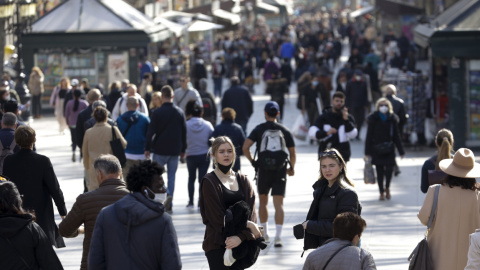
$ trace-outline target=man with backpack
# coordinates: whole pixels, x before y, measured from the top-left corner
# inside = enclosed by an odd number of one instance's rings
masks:
[[[15,114],[11,112],[8,112],[3,115],[1,122],[0,137],[0,174],[3,174],[3,164],[5,157],[11,154],[18,152],[19,148],[16,144],[14,139],[14,135],[17,124],[17,118]]]
[[[145,101],[141,96],[141,95],[137,93],[137,89],[136,85],[132,84],[130,84],[127,89],[125,94],[122,95],[122,97],[118,99],[116,103],[112,112],[112,119],[113,121],[117,121],[118,117],[128,111],[127,104],[127,99],[130,97],[135,97],[138,99],[139,103],[137,110],[138,111],[145,114],[148,118],[148,106],[147,106]]]
[[[260,223],[264,228],[266,242],[269,242],[268,229],[268,212],[267,208],[268,200],[268,195],[271,189],[275,210],[275,220],[276,226],[275,247],[282,247],[281,234],[284,219],[283,200],[285,195],[286,181],[286,175],[293,176],[296,159],[296,154],[294,141],[291,133],[286,127],[276,122],[280,112],[279,105],[273,101],[269,101],[265,106],[264,111],[266,122],[256,126],[246,140],[242,149],[245,156],[252,164],[255,168],[258,174],[258,178],[259,210]],[[258,159],[254,160],[251,155],[250,148],[255,142],[257,146],[255,157],[258,153]],[[287,163],[291,166],[287,170]],[[290,160],[287,159],[290,155]]]
[[[210,122],[214,127],[216,124],[217,112],[217,108],[215,102],[214,96],[209,92],[207,90],[207,86],[208,82],[207,79],[203,78],[200,80],[200,84],[199,93],[202,100],[203,106],[203,119]]]

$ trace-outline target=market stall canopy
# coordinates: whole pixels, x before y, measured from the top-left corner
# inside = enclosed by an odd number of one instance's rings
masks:
[[[160,24],[166,26],[170,31],[174,33],[176,37],[177,37],[181,36],[184,28],[184,25],[177,23],[176,23],[165,18],[160,16],[157,16],[154,20],[154,21],[156,24]]]
[[[149,35],[152,42],[157,42],[165,39],[169,37],[170,33],[167,27],[157,25],[149,18],[122,0],[68,0],[59,5],[44,16],[39,19],[33,24],[31,33],[36,34],[61,32],[65,33],[96,32],[127,31],[143,31]]]
[[[456,31],[454,30],[464,31],[469,29],[478,30],[480,27],[480,14],[472,14],[472,13],[477,13],[479,9],[478,7],[480,1],[476,0],[461,0],[451,6],[442,13],[440,14],[429,23],[416,26],[414,30],[414,40],[417,45],[425,48],[429,46],[432,35],[437,31]]]
[[[187,26],[188,33],[189,32],[207,31],[209,30],[220,29],[224,28],[224,26],[217,24],[205,21],[197,20],[195,20]]]
[[[265,3],[268,4],[278,7],[286,8],[285,9],[287,13],[287,14],[292,15],[294,12],[292,3],[289,2],[285,0],[265,0]]]
[[[179,23],[188,23],[194,19],[192,18],[194,18],[205,21],[209,21],[209,22],[213,21],[213,17],[199,13],[191,13],[176,11],[168,11],[163,13],[159,14],[159,17],[165,18],[172,21]]]
[[[395,15],[422,15],[424,12],[424,10],[420,8],[410,5],[398,1],[390,0],[376,0],[375,2],[375,6],[379,11],[384,12],[388,14]]]
[[[266,3],[260,0],[258,0],[258,1],[254,7],[258,13],[271,13],[278,14],[280,13],[280,9],[277,7]]]
[[[349,13],[349,17],[352,19],[354,19],[361,16],[365,15],[373,11],[374,11],[375,7],[373,6],[368,6],[356,10]]]
[[[212,15],[213,15],[219,18],[230,22],[230,24],[234,25],[238,24],[241,20],[241,19],[240,15],[229,12],[220,8],[220,1],[217,0],[217,1],[212,2],[212,11],[211,9]]]

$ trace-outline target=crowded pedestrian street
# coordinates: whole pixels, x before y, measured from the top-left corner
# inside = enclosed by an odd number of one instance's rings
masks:
[[[363,182],[364,146],[362,141],[351,143],[352,149],[352,157],[348,164],[348,174],[354,181],[362,207],[362,217],[367,221],[367,227],[363,234],[361,246],[371,252],[379,269],[408,269],[407,258],[425,232],[426,227],[420,224],[417,215],[425,196],[420,190],[420,173],[422,164],[433,152],[432,148],[408,148],[404,159],[397,158],[402,173],[392,179],[392,199],[388,201],[378,201],[378,185],[368,185]],[[312,186],[319,176],[319,164],[317,160],[316,145],[311,145],[307,142],[297,140],[297,163],[295,176],[288,178],[285,202],[285,221],[283,233],[283,247],[277,249],[271,244],[261,252],[257,262],[251,269],[301,269],[309,250],[301,257],[303,249],[303,241],[294,239],[292,228],[305,220],[307,212],[312,200]],[[37,133],[37,151],[50,157],[65,197],[67,209],[70,209],[76,198],[83,189],[83,167],[80,162],[72,163],[70,149],[66,147],[69,143],[69,134],[59,135],[54,117],[45,117],[32,123]],[[177,182],[172,217],[177,234],[183,269],[208,269],[208,264],[202,249],[202,243],[205,230],[198,209],[185,208],[188,198],[187,185],[188,173],[185,164],[181,164],[177,172]],[[83,236],[65,240],[67,246],[56,251],[65,269],[78,269],[81,255]],[[254,96],[254,113],[248,130],[263,121],[263,108],[269,97],[259,94]],[[296,98],[293,88],[285,106],[285,115],[284,122],[287,127],[291,126],[297,116],[297,111],[294,106]],[[248,177],[251,182],[254,177],[254,170],[243,157],[241,169]],[[60,222],[60,216],[56,213],[56,223]],[[273,216],[268,222],[273,223]],[[274,211],[271,204],[269,210]],[[257,92],[262,92],[257,87]]]
[[[405,269],[480,270],[480,71],[480,52],[477,48],[480,10],[480,0],[166,0],[146,1],[124,0],[10,0],[0,4],[0,105],[0,269],[96,270],[179,269],[194,270],[264,269],[271,270],[400,270]]]

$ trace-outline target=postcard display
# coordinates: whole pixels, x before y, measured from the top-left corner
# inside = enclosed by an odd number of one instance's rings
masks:
[[[404,134],[408,136],[413,133],[424,133],[424,122],[426,118],[426,105],[427,105],[425,89],[425,84],[422,76],[412,73],[407,73],[391,74],[385,73],[382,82],[383,85],[392,84],[396,86],[397,92],[397,96],[405,101],[404,102],[405,110],[409,116],[405,125],[404,126]]]

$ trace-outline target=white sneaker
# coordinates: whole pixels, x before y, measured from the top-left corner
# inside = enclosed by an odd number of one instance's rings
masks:
[[[283,246],[281,238],[280,237],[276,238],[278,237],[275,238],[275,242],[274,246],[277,247],[281,247]]]
[[[266,234],[263,236],[265,240],[265,243],[268,243],[266,244],[270,243],[270,239],[268,234]]]

